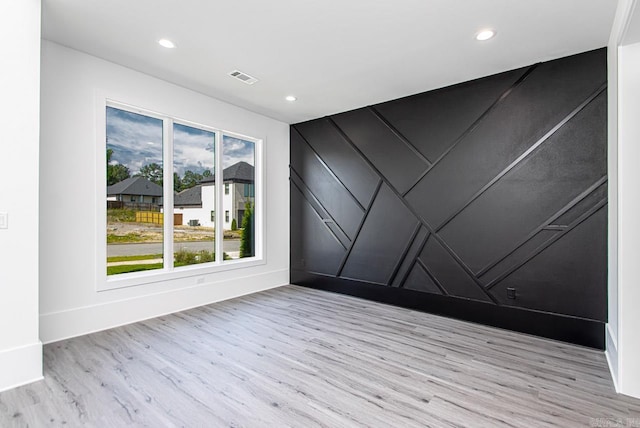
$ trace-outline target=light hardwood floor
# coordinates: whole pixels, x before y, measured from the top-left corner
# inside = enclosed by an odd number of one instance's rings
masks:
[[[293,286],[285,287],[44,346],[45,380],[0,394],[0,427],[94,426],[99,427],[141,426],[230,427],[384,427],[617,426],[640,426],[640,401],[615,394],[602,352],[330,293]]]

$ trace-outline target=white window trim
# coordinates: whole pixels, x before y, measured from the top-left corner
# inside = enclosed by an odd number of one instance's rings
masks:
[[[183,119],[170,114],[165,114],[114,99],[97,91],[96,96],[96,136],[97,140],[95,205],[96,209],[96,291],[100,292],[122,288],[206,275],[237,269],[242,269],[266,264],[265,245],[265,206],[264,189],[265,171],[263,162],[264,138],[258,138],[222,129],[222,128]],[[163,210],[165,218],[173,218],[173,124],[175,123],[214,132],[216,136],[215,177],[216,183],[222,183],[223,136],[227,136],[253,142],[255,146],[255,167],[254,226],[255,230],[254,243],[255,257],[230,260],[223,260],[219,256],[215,262],[191,265],[177,268],[173,268],[173,222],[164,222],[164,263],[162,269],[107,276],[106,205],[106,110],[108,106],[163,120]],[[224,193],[224,185],[216,186],[215,211],[221,209]],[[217,255],[223,255],[223,239],[215,238],[215,251]],[[224,217],[217,215],[215,219],[215,230],[223,231]]]

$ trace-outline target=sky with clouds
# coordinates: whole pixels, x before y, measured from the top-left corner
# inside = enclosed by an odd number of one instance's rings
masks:
[[[111,107],[107,107],[106,115],[107,121],[107,147],[113,150],[111,164],[119,163],[128,167],[132,175],[136,174],[142,166],[152,163],[162,164],[162,137],[163,131],[162,120],[126,111]],[[213,171],[214,164],[215,134],[211,132],[179,124],[174,124],[174,170],[182,177],[187,169],[200,174],[207,169]],[[245,161],[251,165],[255,165],[255,143],[224,135],[223,140],[223,168],[227,167],[241,161]]]

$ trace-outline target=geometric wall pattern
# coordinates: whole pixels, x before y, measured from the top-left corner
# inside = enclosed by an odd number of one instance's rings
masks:
[[[325,276],[350,279],[386,287],[406,288],[421,292],[606,322],[607,139],[606,50],[601,49],[331,116],[291,126],[291,269]]]

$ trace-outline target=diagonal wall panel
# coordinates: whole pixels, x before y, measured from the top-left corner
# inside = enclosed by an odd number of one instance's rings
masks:
[[[349,192],[332,174],[322,163],[317,156],[300,136],[294,130],[291,134],[291,158],[292,168],[321,204],[331,217],[350,239],[354,238],[364,211]]]
[[[424,292],[438,294],[443,294],[438,286],[421,265],[420,263],[415,263],[406,280],[403,286],[403,288]]]
[[[606,82],[606,57],[603,51],[595,51],[590,53],[538,65],[525,80],[515,88],[455,147],[407,194],[407,199],[427,222],[436,228],[465,204],[475,193],[543,136]]]
[[[293,269],[301,269],[322,274],[333,275],[337,274],[341,261],[346,253],[346,250],[323,222],[321,218],[295,186],[291,184],[291,228],[298,232],[291,237],[291,265]],[[314,239],[305,239],[304,236],[312,236]]]
[[[527,332],[598,347],[603,346],[606,317],[606,209],[606,86],[606,49],[601,49],[497,75],[292,126],[291,173],[293,186],[291,200],[292,281],[300,280],[303,284]],[[304,189],[304,196],[297,191],[296,184]],[[343,227],[350,236],[340,234]]]
[[[449,295],[490,302],[491,300],[478,284],[467,274],[445,250],[433,237],[429,237],[428,241],[419,258],[429,270],[444,289]]]
[[[340,133],[328,119],[320,119],[295,125],[291,129],[292,139],[294,134],[299,133],[339,179],[351,192],[358,201],[362,207],[366,207],[370,202],[379,180],[377,176],[366,163],[344,140]]]
[[[379,284],[388,284],[396,266],[399,262],[404,249],[409,241],[418,223],[417,219],[403,206],[401,202],[386,185],[382,185],[357,238],[342,271],[341,277],[355,278]]]
[[[440,235],[475,272],[498,257],[516,241],[520,240],[529,234],[541,223],[563,207],[583,191],[606,174],[606,148],[602,143],[606,138],[606,93],[602,93],[571,120],[561,128],[541,146],[477,199],[442,229]]]
[[[404,193],[429,166],[428,162],[419,156],[396,135],[377,117],[369,109],[360,109],[333,116],[332,119],[353,143],[385,177],[398,192]]]
[[[594,319],[606,319],[606,286],[607,274],[606,252],[607,248],[606,229],[607,215],[605,206],[592,216],[496,285],[490,291],[501,304],[529,308],[556,313]],[[517,299],[508,299],[506,288],[515,288],[517,292]],[[547,272],[542,277],[539,272]]]
[[[491,107],[528,69],[524,68],[457,85],[381,104],[375,107],[378,112],[405,137],[414,144],[417,149],[431,161],[435,161],[482,116],[485,111]]]

